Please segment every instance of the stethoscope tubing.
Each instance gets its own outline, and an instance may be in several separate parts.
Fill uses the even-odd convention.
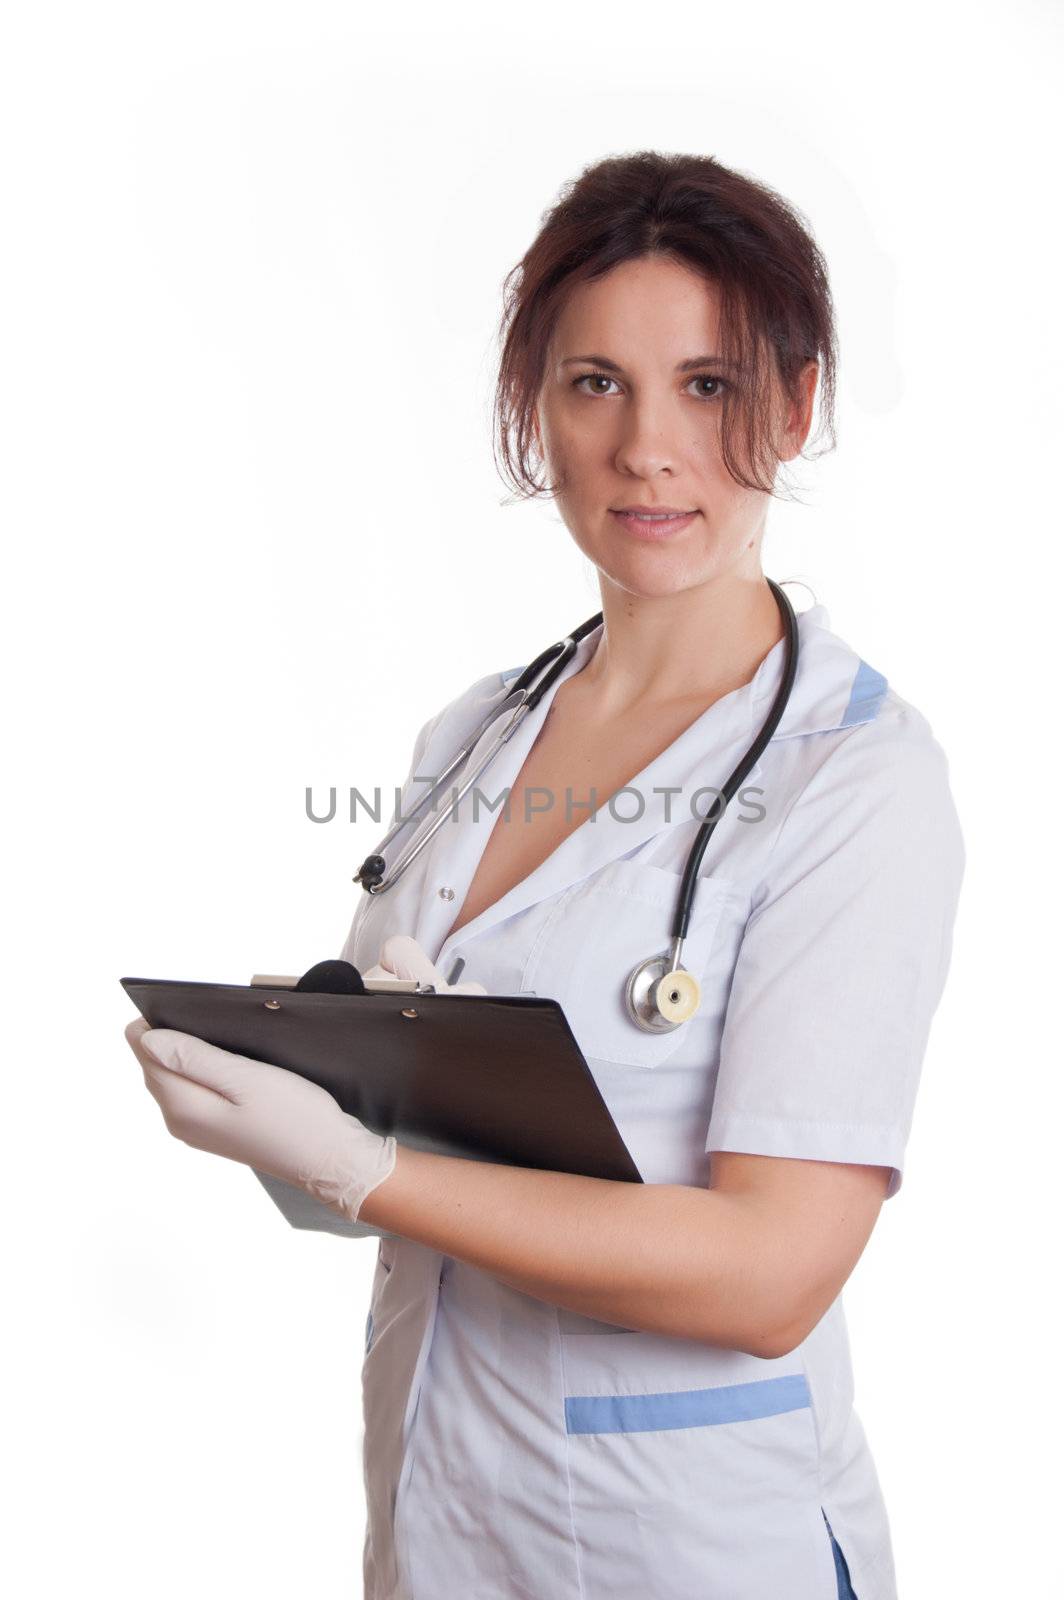
[[[366,859],[353,881],[361,883],[370,894],[378,894],[391,887],[418,857],[518,727],[570,663],[579,642],[603,620],[601,612],[588,619],[564,639],[547,648],[529,664],[511,686],[503,702],[493,707],[451,760],[446,770],[407,813],[399,818],[378,845],[375,853]],[[445,809],[415,835],[390,871],[385,867],[383,852],[419,815],[445,787],[482,738],[485,732],[504,715],[508,719]]]
[[[673,965],[679,964],[678,948],[687,933],[700,866],[711,837],[727,806],[762,754],[773,735],[785,709],[796,675],[798,651],[798,631],[796,615],[787,595],[770,577],[767,582],[775,598],[786,629],[786,655],[783,675],[768,715],[757,738],[725,782],[701,826],[690,851],[682,877],[671,932]]]
[[[407,814],[400,816],[354,877],[371,895],[385,892],[406,872],[521,723],[570,663],[580,641],[604,620],[601,611],[585,621],[569,635],[542,652],[519,675],[500,704],[493,707],[449,763],[445,771]],[[727,806],[771,739],[785,708],[796,675],[798,637],[796,616],[785,592],[771,579],[767,579],[785,624],[787,650],[783,675],[767,719],[754,743],[725,782],[697,834],[682,875],[670,936],[669,970],[678,970],[701,864],[710,839]],[[383,851],[437,796],[463,764],[489,727],[504,715],[508,719],[444,810],[414,836],[390,870],[386,867]]]
[[[358,882],[371,894],[378,894],[393,886],[429,844],[437,831],[453,813],[463,797],[487,768],[527,713],[527,703],[520,703],[513,707],[507,722],[445,808],[425,827],[421,827],[390,870],[386,868],[383,851],[424,809],[444,788],[453,774],[465,761],[484,733],[503,713],[509,703],[509,696],[502,708],[495,708],[465,743],[444,772],[406,815],[400,817],[379,844],[375,853],[364,861],[353,881]]]

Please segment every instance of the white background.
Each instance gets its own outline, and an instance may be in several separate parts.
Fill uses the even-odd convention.
[[[771,508],[765,571],[810,582],[840,634],[926,714],[948,754],[969,857],[951,977],[932,1032],[901,1196],[888,1204],[846,1292],[861,1412],[888,1500],[902,1600],[1044,1591],[1059,1577],[1057,1311],[1052,1297],[1060,1114],[1057,599],[1061,356],[1057,243],[1061,12],[1049,3],[700,6],[609,4],[398,8],[186,1],[182,4],[25,5],[4,26],[2,84],[4,618],[7,890],[5,1131],[7,1564],[19,1600],[67,1595],[345,1598],[362,1592],[361,1355],[375,1243],[292,1232],[248,1171],[170,1139],[124,1040],[123,974],[246,981],[252,970],[296,972],[339,950],[357,900],[351,874],[376,837],[371,823],[313,826],[304,815],[305,785],[395,784],[425,718],[483,673],[520,664],[600,606],[592,574],[550,504],[504,505],[487,426],[501,285],[563,183],[596,158],[644,147],[709,153],[774,185],[809,218],[832,270],[842,349],[837,452],[801,469],[805,503]]]

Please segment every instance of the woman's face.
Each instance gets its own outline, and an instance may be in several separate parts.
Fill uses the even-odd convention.
[[[713,356],[718,351],[719,293],[714,285],[673,259],[658,255],[625,262],[594,282],[581,284],[570,294],[556,327],[536,410],[539,444],[552,480],[561,484],[555,499],[576,544],[606,578],[629,593],[650,596],[668,595],[726,575],[749,578],[760,574],[760,549],[769,495],[737,485],[723,464],[720,442],[721,399],[729,375]],[[778,454],[786,461],[798,453],[809,429],[817,368],[811,362],[804,375],[807,398],[800,417],[788,419],[793,425],[780,433]],[[618,514],[630,506],[666,507],[694,513],[686,522],[641,524]]]

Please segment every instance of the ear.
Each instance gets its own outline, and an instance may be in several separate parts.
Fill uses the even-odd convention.
[[[785,423],[783,439],[783,449],[780,453],[780,460],[790,460],[799,454],[803,447],[811,426],[815,393],[819,371],[819,362],[811,359],[803,368],[798,381],[798,400],[788,410]]]

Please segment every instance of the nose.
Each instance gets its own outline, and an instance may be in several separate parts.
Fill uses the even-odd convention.
[[[621,473],[639,478],[649,478],[664,472],[674,474],[679,470],[681,459],[681,444],[678,419],[669,415],[667,403],[644,398],[627,407],[621,426],[622,432],[613,463]]]

